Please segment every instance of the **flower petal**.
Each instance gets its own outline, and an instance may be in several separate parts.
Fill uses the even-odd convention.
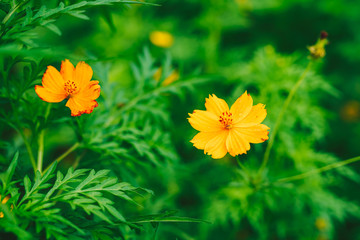
[[[71,112],[71,116],[79,116],[84,113],[90,114],[93,110],[94,108],[98,106],[98,103],[94,100],[89,100],[81,98],[79,98],[75,96],[71,97],[70,97],[66,104],[66,106],[70,108]]]
[[[98,85],[99,81],[90,81],[88,85],[81,90],[77,95],[76,93],[76,98],[80,98],[84,100],[93,100],[97,99],[100,95],[100,85]]]
[[[261,123],[265,118],[267,114],[267,112],[265,108],[265,105],[261,104],[256,104],[258,105],[253,106],[251,110],[247,116],[239,122],[238,121],[235,125],[235,127],[246,127],[256,125]]]
[[[249,143],[236,128],[233,128],[229,130],[229,136],[227,137],[226,144],[227,151],[228,151],[230,155],[235,157],[237,155],[246,153],[250,148],[250,144]]]
[[[189,113],[190,118],[188,118],[189,122],[193,128],[194,128],[199,131],[208,132],[218,131],[222,129],[223,129],[223,125],[219,122],[219,117],[214,114],[214,113],[206,111],[198,110],[193,110],[195,111],[191,114]]]
[[[72,63],[67,59],[64,60],[66,61],[62,61],[60,73],[65,81],[72,80],[74,79],[74,67]]]
[[[261,143],[267,140],[268,140],[268,131],[270,128],[263,124],[256,124],[258,125],[247,127],[238,127],[232,128],[241,134],[248,142],[253,143]]]
[[[200,132],[194,136],[192,140],[189,142],[193,143],[194,146],[199,149],[204,149],[206,145],[210,140],[211,139],[215,137],[220,134],[222,130],[218,131],[210,132]]]
[[[233,124],[235,124],[239,122],[247,116],[251,110],[253,105],[253,100],[249,93],[248,95],[246,90],[245,93],[240,96],[231,107],[230,111],[233,115]]]
[[[65,93],[54,93],[49,91],[48,88],[45,88],[41,86],[37,85],[35,87],[35,91],[37,94],[43,101],[55,103],[53,102],[60,102],[66,98],[67,96],[67,94]]]
[[[87,86],[87,85],[91,79],[93,74],[92,68],[87,64],[84,62],[82,61],[77,64],[74,75],[74,79],[78,85],[81,91],[82,88]]]
[[[223,131],[218,131],[217,134],[210,133],[212,134],[210,135],[209,133],[208,137],[213,137],[209,139],[204,148],[204,153],[210,155],[211,155],[212,158],[217,159],[221,158],[225,156],[227,152],[226,145],[226,140],[228,136],[229,132],[228,130],[221,130]],[[199,138],[202,137],[204,136],[199,136]]]
[[[205,106],[207,110],[207,111],[212,112],[217,116],[220,116],[222,113],[227,111],[228,113],[229,109],[228,104],[222,99],[218,98],[215,94],[211,95],[213,96],[209,95],[209,98],[206,98]]]
[[[51,66],[48,66],[46,71],[43,76],[42,81],[42,85],[49,91],[57,94],[61,94],[65,93],[64,84],[64,80],[62,76],[59,72],[58,70]]]

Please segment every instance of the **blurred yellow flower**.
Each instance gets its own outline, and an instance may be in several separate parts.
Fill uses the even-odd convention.
[[[195,147],[199,149],[204,149],[204,153],[212,156],[212,158],[217,159],[224,157],[228,151],[230,155],[235,156],[241,154],[246,154],[250,147],[250,143],[261,143],[268,139],[268,133],[269,127],[261,123],[265,118],[267,114],[264,104],[258,104],[254,106],[252,97],[245,91],[245,93],[237,99],[230,109],[224,100],[216,97],[215,94],[211,95],[207,98],[205,103],[206,111],[196,110],[192,113],[188,119],[192,127],[200,132],[191,140]]]
[[[79,116],[84,113],[90,114],[98,105],[96,101],[100,94],[100,86],[98,85],[99,81],[91,81],[93,73],[92,68],[84,62],[79,62],[75,69],[70,61],[66,59],[65,61],[62,61],[61,72],[49,65],[42,79],[42,86],[36,85],[35,90],[38,96],[43,100],[47,102],[60,102],[67,98],[69,99],[65,105],[71,109],[71,116]]]
[[[166,77],[166,78],[161,84],[161,85],[166,86],[170,84],[179,79],[179,72],[177,70],[173,70],[170,74],[170,75]],[[153,76],[156,81],[160,81],[162,74],[162,67],[161,67],[157,69],[157,70]]]
[[[315,224],[315,225],[318,230],[322,230],[326,229],[327,225],[326,220],[324,218],[320,218],[320,217],[316,219]]]
[[[150,35],[150,39],[151,43],[159,47],[166,48],[168,48],[172,46],[174,41],[174,37],[169,33],[164,31],[152,31]]]
[[[1,204],[6,204],[9,199],[10,199],[10,195],[6,196],[1,202],[1,194],[0,197]],[[4,213],[2,212],[0,212],[0,218],[3,218],[4,217]],[[13,209],[13,205],[11,205],[11,209]]]

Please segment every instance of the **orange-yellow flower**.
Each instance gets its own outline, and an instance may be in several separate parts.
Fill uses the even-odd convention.
[[[258,104],[254,106],[252,97],[245,91],[245,93],[237,99],[230,109],[224,100],[216,97],[215,94],[209,96],[205,103],[206,111],[196,110],[192,113],[188,119],[193,128],[200,131],[191,141],[197,149],[204,149],[204,153],[212,156],[212,158],[217,159],[224,157],[228,151],[231,156],[234,156],[246,153],[250,148],[250,143],[261,143],[268,139],[268,133],[269,127],[261,123],[265,118],[267,114],[264,104]]]
[[[174,37],[170,33],[163,31],[152,31],[150,35],[150,39],[151,43],[159,47],[166,48],[168,48],[172,46],[174,41]]]
[[[162,86],[166,86],[178,80],[179,78],[179,74],[178,70],[173,70],[170,74],[170,75],[165,78],[165,79],[161,84]],[[157,69],[157,70],[153,76],[156,81],[160,81],[162,74],[162,67],[161,67]]]
[[[90,114],[98,105],[96,101],[100,94],[100,86],[98,85],[99,81],[91,81],[93,73],[92,68],[84,62],[79,62],[75,69],[71,62],[66,59],[62,63],[60,72],[52,66],[49,66],[43,76],[42,81],[42,86],[36,85],[35,90],[38,96],[43,100],[47,102],[60,102],[68,97],[68,100],[66,106],[70,108],[72,116],[79,116],[84,113]]]
[[[0,202],[1,200],[0,204],[6,204],[10,198],[10,195],[8,195],[1,201],[2,196],[0,194]],[[3,218],[4,217],[4,213],[2,212],[0,212],[0,218]],[[13,209],[13,205],[11,205],[11,211]]]

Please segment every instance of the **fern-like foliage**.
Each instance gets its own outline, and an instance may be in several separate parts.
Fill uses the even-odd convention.
[[[137,227],[131,223],[128,223],[122,214],[114,204],[114,200],[117,198],[136,204],[132,197],[133,194],[140,194],[139,191],[147,193],[151,193],[151,191],[141,188],[133,187],[129,183],[119,182],[117,178],[109,176],[109,170],[103,170],[97,171],[85,169],[74,170],[70,168],[65,175],[57,170],[55,179],[56,164],[52,165],[47,172],[43,175],[37,172],[33,181],[26,175],[22,184],[11,181],[17,162],[18,155],[16,155],[12,163],[7,171],[1,175],[2,184],[1,189],[2,196],[10,195],[11,197],[6,205],[1,205],[1,209],[4,213],[4,218],[0,220],[0,224],[8,231],[12,232],[22,238],[28,238],[30,235],[35,236],[44,236],[48,239],[54,237],[57,239],[67,239],[68,234],[84,238],[92,236],[96,231],[93,231],[87,222],[91,219],[91,224],[106,222],[109,228],[113,228],[116,233],[119,225],[129,225]]]
[[[181,76],[178,80],[166,85],[162,83],[174,70],[171,57],[168,53],[162,63],[157,65],[155,60],[148,49],[144,48],[143,52],[139,55],[137,63],[132,64],[131,68],[134,76],[135,84],[127,88],[111,83],[104,76],[102,79],[104,87],[102,94],[104,101],[103,108],[93,114],[92,118],[84,119],[80,119],[83,132],[79,134],[84,142],[84,148],[96,153],[101,154],[100,158],[105,160],[100,162],[105,167],[111,168],[118,172],[121,176],[128,176],[135,175],[139,170],[139,166],[147,168],[151,171],[151,167],[158,166],[156,167],[177,163],[179,159],[170,136],[171,129],[176,129],[171,120],[169,108],[171,107],[169,103],[172,98],[183,99],[189,91],[193,91],[195,87],[206,83],[215,79],[213,77],[192,75],[188,76]],[[157,80],[153,76],[160,67],[162,70],[162,77]],[[128,165],[127,169],[112,168],[120,162]],[[98,72],[105,71],[107,67],[101,66]],[[158,170],[170,171],[166,167]],[[104,118],[103,116],[108,113],[112,113]],[[91,160],[87,162],[91,165]]]
[[[84,14],[86,8],[97,6],[133,4],[147,4],[147,3],[135,1],[117,0],[104,0],[82,1],[72,4],[66,5],[62,2],[58,3],[58,6],[54,8],[50,8],[43,4],[39,9],[37,1],[23,0],[21,1],[3,1],[0,5],[0,11],[2,18],[0,33],[0,42],[5,43],[14,42],[16,39],[26,45],[35,46],[32,40],[37,35],[31,34],[31,30],[36,27],[44,27],[61,36],[61,31],[54,23],[58,18],[64,15],[68,15],[82,19],[87,20],[90,18]]]
[[[328,112],[319,106],[321,99],[338,97],[338,93],[328,82],[311,71],[304,81],[289,107],[281,124],[280,130],[271,153],[267,170],[259,181],[258,170],[262,160],[266,145],[255,146],[251,153],[246,156],[242,155],[240,159],[248,171],[236,170],[231,181],[217,190],[211,197],[212,201],[208,203],[204,218],[212,220],[229,231],[235,226],[243,226],[231,235],[244,234],[250,230],[256,239],[269,239],[274,235],[282,239],[313,239],[320,233],[315,224],[319,218],[326,222],[327,234],[333,236],[334,223],[343,221],[349,215],[358,216],[360,209],[357,204],[341,197],[334,193],[333,189],[342,186],[348,181],[360,182],[358,174],[349,167],[345,166],[325,173],[315,174],[299,181],[283,183],[276,183],[277,179],[306,172],[341,160],[317,147],[327,134],[328,128],[326,120],[329,116]],[[295,54],[289,56],[279,55],[271,45],[258,50],[251,61],[227,68],[230,80],[237,86],[233,93],[234,99],[247,89],[258,102],[267,102],[266,107],[269,113],[265,122],[271,129],[289,92],[299,77],[304,68],[298,61],[299,57]],[[203,225],[202,237],[206,239],[212,233]],[[212,179],[216,176],[206,175],[208,179]],[[302,236],[298,235],[298,231],[303,231]],[[260,180],[265,184],[261,188]]]

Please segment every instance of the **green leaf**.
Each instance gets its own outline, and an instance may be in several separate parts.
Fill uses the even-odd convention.
[[[56,34],[60,36],[62,35],[61,30],[55,25],[51,23],[49,23],[45,25],[44,26]]]
[[[18,162],[19,152],[16,152],[6,172],[5,173],[1,173],[0,176],[1,179],[3,184],[3,191],[7,189],[10,184],[11,181],[16,168]]]
[[[177,222],[181,223],[182,222],[205,223],[209,223],[211,222],[199,219],[187,217],[172,216],[178,211],[166,211],[165,213],[155,214],[142,216],[138,218],[130,219],[128,219],[128,222],[135,223],[150,223],[169,222]]]
[[[24,177],[24,181],[25,193],[28,195],[30,191],[31,186],[31,182],[28,176],[27,175]]]

